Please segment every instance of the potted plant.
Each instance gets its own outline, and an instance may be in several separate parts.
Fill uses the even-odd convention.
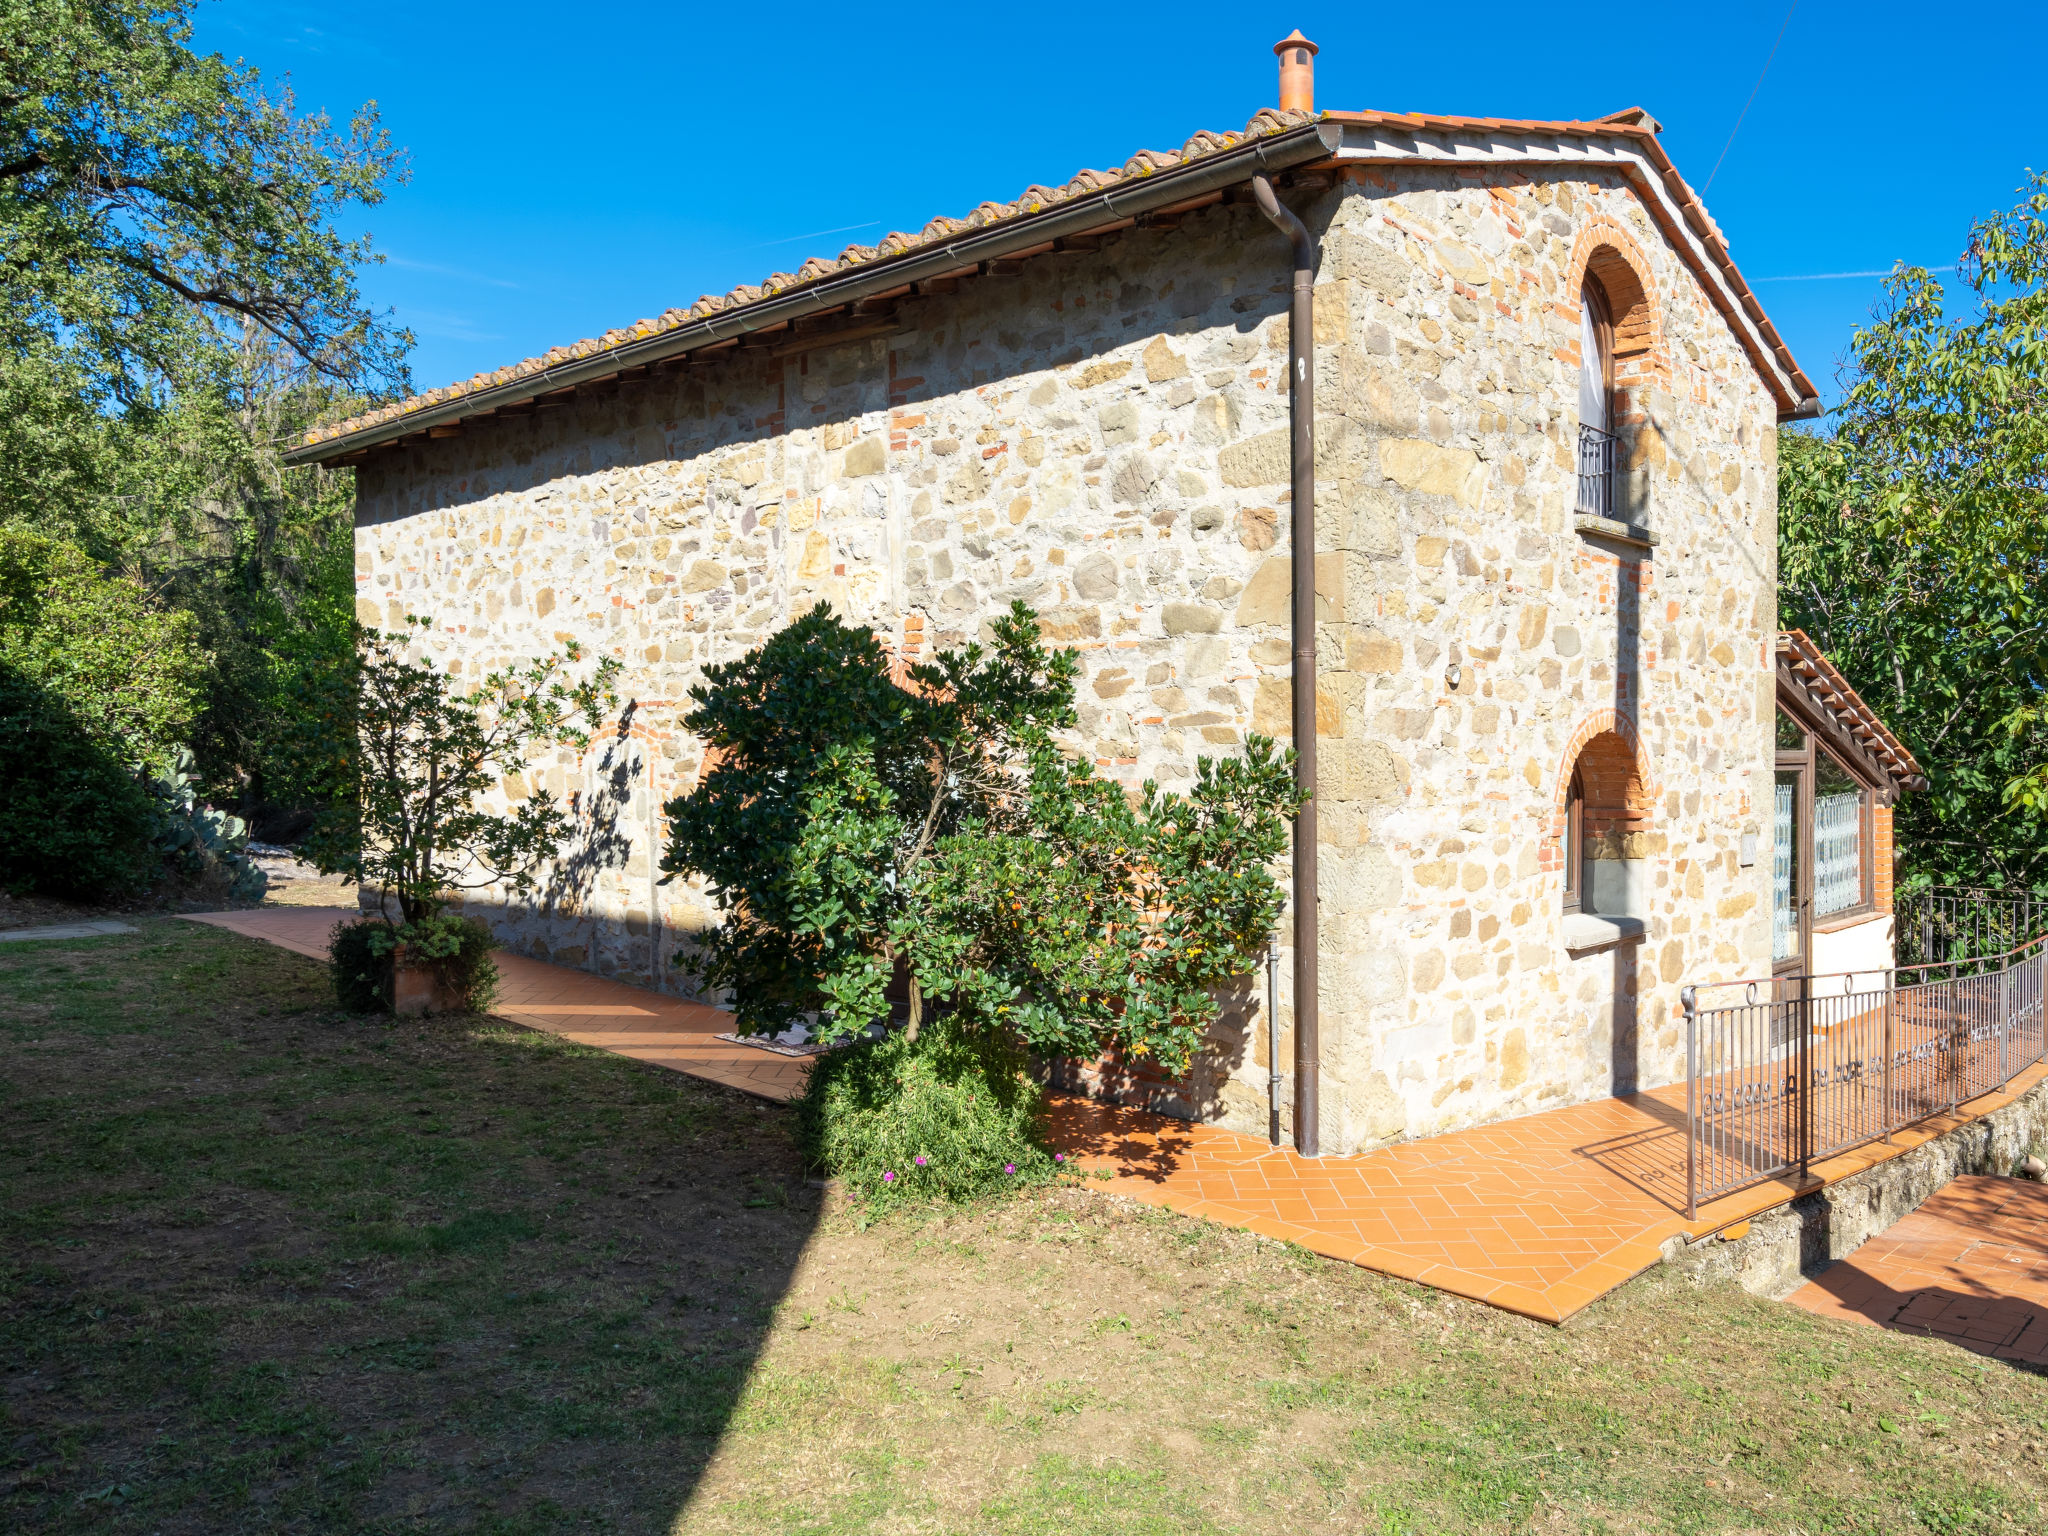
[[[298,702],[307,780],[324,786],[328,805],[302,850],[313,864],[375,893],[375,908],[337,928],[331,946],[337,992],[345,1007],[399,1012],[474,1011],[486,1004],[498,978],[488,955],[496,943],[486,923],[445,910],[459,891],[494,886],[521,892],[532,889],[537,870],[557,853],[571,830],[569,817],[544,787],[533,790],[504,815],[481,804],[506,777],[523,772],[533,751],[562,744],[582,748],[616,704],[617,659],[605,658],[578,681],[571,672],[584,658],[576,642],[527,665],[491,672],[465,691],[425,653],[431,620],[408,617],[409,632],[393,635],[363,628],[352,661],[332,674],[307,680]]]

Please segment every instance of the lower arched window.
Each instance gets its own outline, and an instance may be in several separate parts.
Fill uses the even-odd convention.
[[[1650,811],[1633,749],[1619,733],[1606,730],[1587,742],[1572,769],[1559,832],[1564,874],[1563,905],[1565,912],[1611,917],[1640,915],[1647,905],[1647,838]]]

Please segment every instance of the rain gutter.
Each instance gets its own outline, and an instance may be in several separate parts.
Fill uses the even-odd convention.
[[[1279,201],[1268,178],[1262,174],[1251,177],[1251,187],[1261,212],[1290,241],[1293,273],[1289,336],[1292,630],[1291,705],[1296,787],[1303,798],[1294,821],[1293,894],[1294,922],[1294,1139],[1297,1152],[1310,1157],[1319,1156],[1319,945],[1318,941],[1316,652],[1313,283],[1318,254],[1315,240],[1301,219]]]

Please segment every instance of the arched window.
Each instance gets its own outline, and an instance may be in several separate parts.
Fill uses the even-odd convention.
[[[1615,515],[1615,439],[1612,416],[1612,394],[1614,382],[1614,331],[1611,308],[1598,279],[1589,276],[1582,288],[1581,364],[1578,389],[1579,417],[1577,511],[1610,518]]]
[[[1581,912],[1583,895],[1584,786],[1581,774],[1575,766],[1569,785],[1566,810],[1561,834],[1564,875],[1563,909],[1567,914]]]
[[[1588,739],[1573,767],[1558,829],[1564,876],[1563,911],[1605,917],[1640,916],[1647,899],[1644,835],[1649,831],[1649,804],[1633,748],[1618,732],[1610,729]]]

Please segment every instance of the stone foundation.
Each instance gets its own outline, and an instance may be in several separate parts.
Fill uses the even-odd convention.
[[[1680,1274],[1703,1284],[1733,1279],[1753,1294],[1780,1299],[1907,1215],[1961,1174],[2008,1174],[2019,1161],[2048,1142],[2048,1080],[2010,1104],[1894,1158],[1753,1219],[1745,1236],[1728,1242],[1716,1235],[1689,1242],[1680,1236],[1667,1245],[1665,1262]]]

